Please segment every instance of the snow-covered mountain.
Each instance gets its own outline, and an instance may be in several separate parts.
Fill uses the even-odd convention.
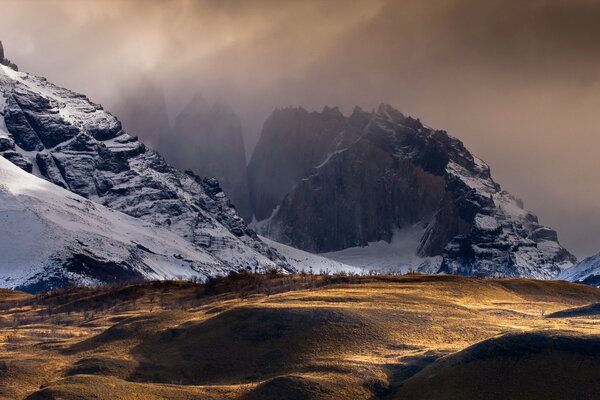
[[[249,181],[256,226],[260,233],[274,240],[311,252],[322,253],[339,261],[374,269],[405,271],[409,269],[431,273],[452,273],[481,276],[515,276],[550,279],[574,264],[575,258],[560,245],[556,232],[540,224],[537,217],[523,208],[522,202],[503,190],[491,177],[490,168],[466,149],[462,142],[443,131],[433,129],[387,105],[381,105],[376,111],[366,112],[357,107],[348,118],[336,108],[326,107],[321,113],[295,108],[276,110],[265,124],[262,135],[249,166]]]
[[[248,168],[254,225],[266,236],[287,245],[261,239],[238,214],[216,179],[174,169],[161,156],[124,131],[118,119],[84,96],[59,87],[40,77],[21,72],[1,54],[0,77],[0,154],[16,166],[63,189],[20,192],[14,180],[28,180],[5,167],[5,203],[34,220],[35,231],[51,225],[47,247],[39,247],[53,253],[46,265],[33,256],[31,263],[21,262],[23,247],[3,245],[7,255],[0,262],[6,273],[0,277],[0,285],[40,288],[71,281],[95,282],[108,281],[125,273],[130,279],[223,273],[231,270],[265,268],[362,271],[374,269],[389,272],[457,273],[466,275],[552,278],[573,265],[575,258],[560,245],[556,232],[539,224],[537,217],[523,208],[523,203],[506,192],[491,178],[490,168],[446,132],[432,129],[384,104],[371,113],[358,108],[347,118],[336,108],[325,108],[321,113],[295,108],[276,110],[267,122]],[[231,113],[217,109],[224,126],[236,125]],[[77,230],[63,222],[72,207]],[[51,205],[38,194],[53,192]],[[83,229],[87,208],[90,216],[89,229]],[[93,246],[104,241],[111,244],[104,249]],[[324,254],[327,259],[297,249]]]
[[[561,273],[556,279],[585,284],[600,287],[600,252],[599,254],[592,256],[581,261],[571,268]]]
[[[183,173],[169,166],[163,158],[133,137],[124,132],[119,121],[100,106],[91,102],[87,97],[53,85],[43,78],[17,71],[8,66],[0,65],[0,154],[24,170],[49,181],[89,200],[163,228],[203,249],[203,254],[208,253],[222,266],[227,265],[229,269],[281,267],[290,268],[288,263],[275,250],[263,243],[253,230],[248,228],[219,186],[217,179],[200,177],[190,171]]]
[[[152,279],[203,278],[216,273],[226,273],[231,268],[204,249],[166,229],[110,209],[86,199],[26,172],[0,156],[0,282],[0,287],[34,291],[67,285],[71,283],[86,284]]]

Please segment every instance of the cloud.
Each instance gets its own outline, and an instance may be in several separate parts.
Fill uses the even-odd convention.
[[[125,115],[140,115],[126,106],[138,91],[132,83],[148,81],[156,94],[164,93],[171,118],[199,91],[207,98],[226,100],[243,120],[248,144],[256,143],[262,122],[275,106],[300,105],[317,110],[326,104],[339,105],[347,112],[356,104],[369,108],[384,100],[432,125],[446,130],[465,141],[468,147],[491,164],[496,180],[525,200],[544,222],[558,229],[563,242],[581,256],[600,250],[600,186],[598,182],[600,135],[600,115],[596,109],[600,101],[600,5],[596,0],[354,0],[300,1],[200,0],[61,1],[3,0],[0,15],[0,39],[4,40],[7,56],[19,64],[22,69],[46,76],[55,82],[90,95],[110,109],[118,109]],[[160,106],[162,98],[148,103]]]

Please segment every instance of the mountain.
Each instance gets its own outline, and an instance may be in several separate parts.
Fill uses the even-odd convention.
[[[249,166],[250,193],[257,227],[262,234],[272,239],[310,252],[323,253],[345,263],[350,262],[348,257],[335,258],[340,252],[370,250],[367,245],[382,242],[391,244],[396,254],[400,248],[407,254],[385,270],[406,271],[411,268],[422,272],[490,276],[551,278],[572,265],[575,259],[559,242],[555,231],[541,225],[535,215],[523,209],[523,203],[505,191],[492,179],[490,169],[484,162],[471,154],[459,140],[442,131],[425,126],[420,120],[405,116],[390,106],[382,104],[374,112],[366,112],[358,108],[347,118],[336,108],[326,108],[320,113],[297,108],[277,109],[266,122],[261,137]]]
[[[289,191],[317,165],[322,162],[330,151],[330,147],[335,145],[334,141],[347,125],[346,119],[337,108],[330,108],[326,107],[322,113],[309,112],[301,108],[288,108],[276,110],[265,122],[260,139],[254,151],[248,166],[248,174],[251,203],[255,218],[259,221],[267,219]],[[342,140],[351,136],[355,136],[358,132],[350,132],[346,135],[338,137]]]
[[[132,136],[125,133],[117,119],[84,96],[56,86],[42,78],[16,71],[2,64],[0,71],[0,154],[21,168],[96,203],[161,227],[203,249],[230,269],[279,267],[290,268],[288,262],[273,249],[263,243],[252,229],[248,228],[214,178],[202,178],[190,171],[183,173],[170,166],[163,158]]]
[[[581,261],[571,268],[561,273],[556,279],[586,284],[598,287],[600,287],[600,253],[598,254],[587,258]]]
[[[164,228],[104,207],[26,172],[0,156],[0,252],[2,256],[0,263],[0,287],[18,289],[35,292],[44,289],[67,286],[74,283],[85,284],[111,283],[134,280],[175,279],[195,277],[203,278],[216,273],[225,273],[232,268],[203,249]]]
[[[212,176],[218,179],[224,190],[228,194],[240,215],[250,221],[251,217],[246,170],[246,158],[241,123],[238,117],[229,106],[221,102],[209,105],[200,95],[196,95],[187,106],[177,117],[173,127],[166,135],[162,135],[158,148],[168,161],[178,168],[202,171],[203,175]]]

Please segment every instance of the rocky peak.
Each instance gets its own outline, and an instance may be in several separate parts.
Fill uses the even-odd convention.
[[[322,111],[321,114],[323,117],[328,118],[335,119],[344,118],[344,117],[339,108],[340,107],[333,107],[325,106]]]
[[[394,108],[390,105],[385,103],[381,103],[378,107],[376,111],[376,115],[380,117],[386,118],[393,122],[398,123],[403,122],[406,118],[402,113]]]
[[[269,217],[277,205],[292,187],[315,166],[324,161],[332,146],[336,147],[338,142],[344,140],[342,132],[347,131],[349,137],[352,130],[348,125],[347,118],[336,108],[325,107],[322,112],[309,112],[303,108],[288,107],[274,111],[265,122],[263,128],[261,136],[248,166],[248,176],[250,188],[250,197],[254,213],[257,220],[262,220]]]
[[[11,68],[16,71],[18,71],[18,69],[17,65],[13,63],[8,59],[5,57],[3,45],[1,40],[0,42],[0,64],[7,66]]]
[[[439,272],[489,276],[526,276],[540,278],[550,278],[571,265],[575,258],[558,243],[556,232],[539,224],[536,217],[519,207],[519,202],[491,179],[490,168],[468,151],[462,142],[443,131],[429,128],[418,119],[405,115],[387,104],[381,104],[373,113],[366,113],[357,108],[349,118],[340,118],[340,124],[332,125],[319,113],[309,113],[311,124],[301,118],[267,122],[249,168],[251,191],[255,200],[255,213],[262,233],[276,240],[313,252],[333,252],[381,241],[391,242],[397,232],[421,227],[420,239],[410,252],[424,260],[439,260],[434,263],[428,262],[422,266],[422,272]],[[281,182],[282,175],[287,177],[287,181]]]
[[[161,227],[203,249],[216,259],[224,271],[245,268],[268,268],[278,265],[287,269],[287,262],[259,239],[255,232],[246,225],[221,189],[217,180],[205,179],[178,171],[157,153],[123,130],[119,120],[86,97],[54,85],[42,78],[0,67],[0,97],[2,108],[0,115],[0,155],[27,171],[85,198],[144,221]]]
[[[176,118],[173,128],[161,138],[158,148],[168,161],[180,169],[190,169],[203,175],[216,177],[242,217],[248,220],[251,218],[246,170],[246,158],[241,121],[229,105],[221,100],[211,105],[199,93],[194,96],[186,107]]]

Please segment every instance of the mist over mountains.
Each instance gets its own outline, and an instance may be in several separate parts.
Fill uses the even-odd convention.
[[[122,399],[306,400],[595,399],[600,391],[600,195],[599,181],[600,5],[593,0],[482,1],[478,0],[126,0],[5,0],[0,3],[0,101],[0,398],[29,400]]]
[[[595,173],[600,167],[595,151],[599,144],[595,126],[600,126],[597,110],[599,73],[598,24],[600,8],[595,1],[581,0],[482,2],[473,0],[433,1],[358,0],[349,7],[345,1],[215,2],[211,1],[173,2],[132,0],[125,3],[113,0],[98,2],[5,0],[0,15],[0,35],[11,52],[7,56],[25,70],[44,76],[59,84],[90,96],[130,124],[124,109],[118,106],[128,85],[142,74],[165,93],[169,117],[172,122],[198,91],[211,103],[220,99],[231,106],[242,122],[248,161],[266,118],[276,107],[302,106],[312,111],[335,105],[348,115],[356,104],[369,111],[382,101],[454,134],[494,168],[495,176],[549,223],[561,231],[564,242],[581,257],[593,254],[600,245],[596,233],[600,227],[600,194]],[[22,21],[30,21],[27,31],[22,30]]]

